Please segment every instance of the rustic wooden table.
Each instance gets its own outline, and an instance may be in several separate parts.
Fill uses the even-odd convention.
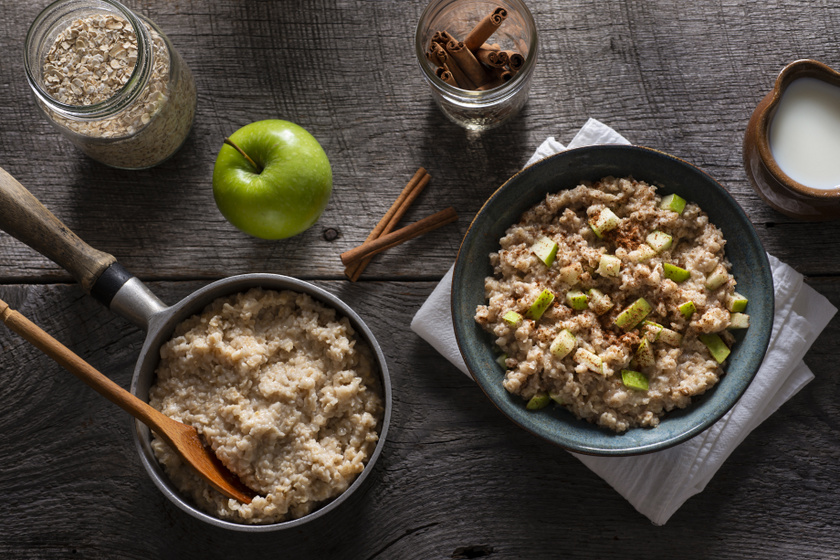
[[[0,163],[85,241],[116,256],[169,304],[214,279],[245,272],[274,272],[311,280],[347,301],[370,325],[388,357],[396,401],[389,440],[363,496],[304,528],[283,533],[248,535],[209,528],[173,507],[148,480],[133,447],[130,418],[5,329],[0,334],[0,487],[6,512],[0,522],[0,555],[4,558],[243,558],[258,557],[368,559],[608,557],[651,558],[837,558],[840,553],[840,392],[836,379],[840,323],[834,319],[805,357],[817,378],[746,439],[702,493],[690,499],[664,527],[656,527],[575,458],[511,425],[475,385],[408,329],[411,318],[452,263],[461,238],[482,201],[519,168],[547,135],[566,143],[589,116],[604,121],[632,141],[684,157],[716,177],[746,210],[767,250],[805,275],[808,283],[840,306],[840,223],[804,224],[772,211],[753,193],[741,164],[741,140],[751,112],[785,63],[811,57],[840,68],[840,3],[799,0],[677,2],[672,0],[530,1],[542,42],[529,105],[504,128],[474,138],[448,122],[436,108],[413,58],[412,37],[424,1],[260,1],[138,0],[129,4],[161,25],[192,68],[198,87],[198,115],[190,138],[174,158],[157,168],[136,172],[116,171],[85,158],[39,116],[24,77],[22,53],[26,29],[46,2],[0,1]],[[264,118],[284,118],[301,124],[321,141],[333,164],[335,191],[322,219],[306,233],[283,242],[262,241],[240,234],[216,211],[210,187],[212,165],[223,138],[244,124]],[[122,385],[127,387],[144,333],[84,294],[66,272],[7,235],[0,233],[0,296]],[[410,222],[450,205],[459,210],[459,222],[378,256],[357,284],[344,280],[339,254],[361,242],[418,166],[427,167],[433,181],[405,219]]]

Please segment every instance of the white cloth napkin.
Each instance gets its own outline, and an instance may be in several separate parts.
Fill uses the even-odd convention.
[[[748,434],[815,377],[801,359],[837,310],[826,298],[804,283],[802,275],[774,257],[769,256],[773,276],[775,297],[775,317],[769,348],[756,377],[738,403],[720,420],[691,440],[662,451],[645,455],[628,457],[596,457],[573,454],[623,496],[639,511],[657,525],[663,525],[689,497],[702,491],[723,463]],[[468,372],[457,346],[450,311],[450,297],[452,273],[451,268],[412,320],[411,328],[464,373]],[[590,118],[566,148],[550,136],[534,153],[527,165],[565,149],[594,144],[630,144],[623,136],[596,120]]]

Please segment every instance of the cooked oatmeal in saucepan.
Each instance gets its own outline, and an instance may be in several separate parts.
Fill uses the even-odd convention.
[[[155,438],[151,446],[172,482],[202,509],[222,519],[243,523],[272,523],[303,516],[348,488],[364,468],[375,448],[384,408],[373,352],[352,328],[348,319],[303,293],[257,289],[213,301],[203,312],[179,324],[171,340],[162,347],[156,382],[150,391],[150,404],[166,415],[196,427],[222,462],[258,495],[249,505],[222,496],[191,471],[163,442]]]
[[[724,373],[723,364],[735,339],[729,330],[747,327],[746,298],[738,294],[724,252],[725,241],[721,232],[698,206],[673,195],[660,197],[653,186],[628,178],[607,178],[546,196],[545,200],[524,213],[501,239],[499,251],[489,256],[495,274],[485,279],[486,305],[477,306],[475,320],[494,337],[500,351],[499,362],[505,369],[504,388],[523,398],[530,410],[554,404],[565,407],[577,416],[620,433],[632,427],[655,427],[667,411],[688,406],[693,398],[715,385]]]

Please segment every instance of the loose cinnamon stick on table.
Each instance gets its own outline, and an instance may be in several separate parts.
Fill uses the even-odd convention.
[[[370,241],[393,231],[406,212],[432,178],[424,168],[420,167],[411,178],[392,205],[367,237],[366,241]],[[351,266],[345,268],[345,274],[351,281],[356,282],[372,258],[371,256]]]
[[[427,233],[457,220],[457,214],[453,207],[445,209],[400,229],[372,240],[341,254],[341,259],[346,267],[367,257],[372,256],[420,235]]]
[[[501,25],[508,15],[504,8],[498,7],[494,11],[483,18],[473,29],[464,40],[466,47],[471,51],[477,50]]]

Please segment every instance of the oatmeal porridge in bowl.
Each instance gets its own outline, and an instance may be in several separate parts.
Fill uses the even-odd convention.
[[[222,496],[197,476],[163,443],[138,422],[137,441],[143,464],[160,490],[182,510],[212,525],[239,531],[260,532],[297,527],[336,508],[361,486],[382,450],[390,417],[391,401],[390,384],[384,355],[366,325],[347,304],[310,283],[278,275],[258,274],[228,278],[200,289],[166,313],[164,327],[154,326],[155,339],[146,341],[131,391],[168,416],[194,426],[219,459],[257,495],[249,505]]]
[[[464,239],[453,274],[452,307],[456,338],[470,372],[492,401],[511,419],[532,432],[573,451],[605,455],[635,454],[665,448],[699,433],[723,415],[743,393],[760,365],[772,329],[773,303],[772,281],[766,256],[746,216],[725,190],[702,171],[672,156],[641,147],[601,146],[567,151],[527,168],[502,186],[481,209]]]

